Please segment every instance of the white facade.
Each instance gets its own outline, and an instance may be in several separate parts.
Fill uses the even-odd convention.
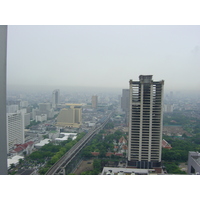
[[[19,110],[19,106],[17,105],[8,105],[10,106],[6,106],[7,110],[7,113],[15,113]]]
[[[8,152],[13,148],[15,144],[24,144],[24,124],[23,115],[20,113],[14,113],[12,114],[7,114],[7,147],[7,152]]]
[[[36,115],[36,119],[35,117],[36,122],[41,121],[39,122],[47,121],[47,115],[45,114],[41,114],[43,115]]]
[[[165,104],[164,107],[164,112],[168,113],[172,113],[174,108],[174,105],[172,104]]]
[[[28,101],[21,101],[20,103],[20,107],[23,108],[29,107],[28,106]]]
[[[45,140],[41,140],[40,143],[35,144],[35,148],[40,148],[46,144],[47,144],[51,141],[53,140],[49,139],[43,139]]]
[[[129,129],[128,159],[130,165],[139,168],[145,168],[160,167],[161,162],[162,134],[162,113],[163,103],[162,105],[163,97],[163,89],[164,81],[152,81],[152,75],[142,75],[139,77],[140,81],[134,81],[130,80],[130,106]]]

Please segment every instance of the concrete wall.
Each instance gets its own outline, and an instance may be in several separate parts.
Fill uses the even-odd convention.
[[[7,26],[4,26],[0,25],[0,111],[1,115],[0,120],[0,125],[1,129],[0,136],[0,175],[6,175],[7,173],[7,137],[6,132],[7,134],[6,127],[6,69],[7,49]]]

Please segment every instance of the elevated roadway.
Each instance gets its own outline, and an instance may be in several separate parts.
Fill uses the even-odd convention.
[[[113,113],[112,111],[106,118],[103,122],[99,123],[89,132],[82,138],[66,153],[46,172],[46,175],[52,175],[61,174],[62,171],[66,171],[64,170],[66,167],[72,160],[82,149],[90,140],[90,139],[102,129],[104,128],[104,127],[108,122]],[[63,174],[65,174],[64,172]]]

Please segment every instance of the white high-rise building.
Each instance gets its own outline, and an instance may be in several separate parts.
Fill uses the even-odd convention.
[[[152,81],[152,75],[139,75],[139,81],[134,81],[130,80],[130,106],[129,129],[129,133],[128,156],[128,165],[138,168],[159,168],[161,165],[162,136],[162,131],[163,111],[162,113],[163,105],[163,91],[164,81]]]
[[[52,96],[52,108],[57,108],[57,106],[60,102],[60,91],[61,90],[57,89],[53,91]]]
[[[24,144],[24,123],[23,114],[19,112],[20,113],[8,113],[7,116],[7,148],[7,152],[8,152],[13,148],[15,144]]]
[[[8,105],[7,107],[6,105],[7,111],[7,113],[15,113],[19,110],[19,106],[17,105]]]

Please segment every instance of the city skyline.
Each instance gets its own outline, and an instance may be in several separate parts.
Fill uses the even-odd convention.
[[[60,86],[73,87],[114,88],[119,90],[129,87],[128,82],[131,79],[136,79],[140,75],[153,75],[155,80],[165,80],[165,90],[186,90],[199,91],[200,82],[198,78],[200,59],[200,41],[199,37],[200,31],[200,26],[148,26],[143,25],[117,26],[8,26],[7,74],[7,83],[9,88],[22,86],[31,87],[55,87],[59,88]],[[118,80],[113,83],[112,78]]]

